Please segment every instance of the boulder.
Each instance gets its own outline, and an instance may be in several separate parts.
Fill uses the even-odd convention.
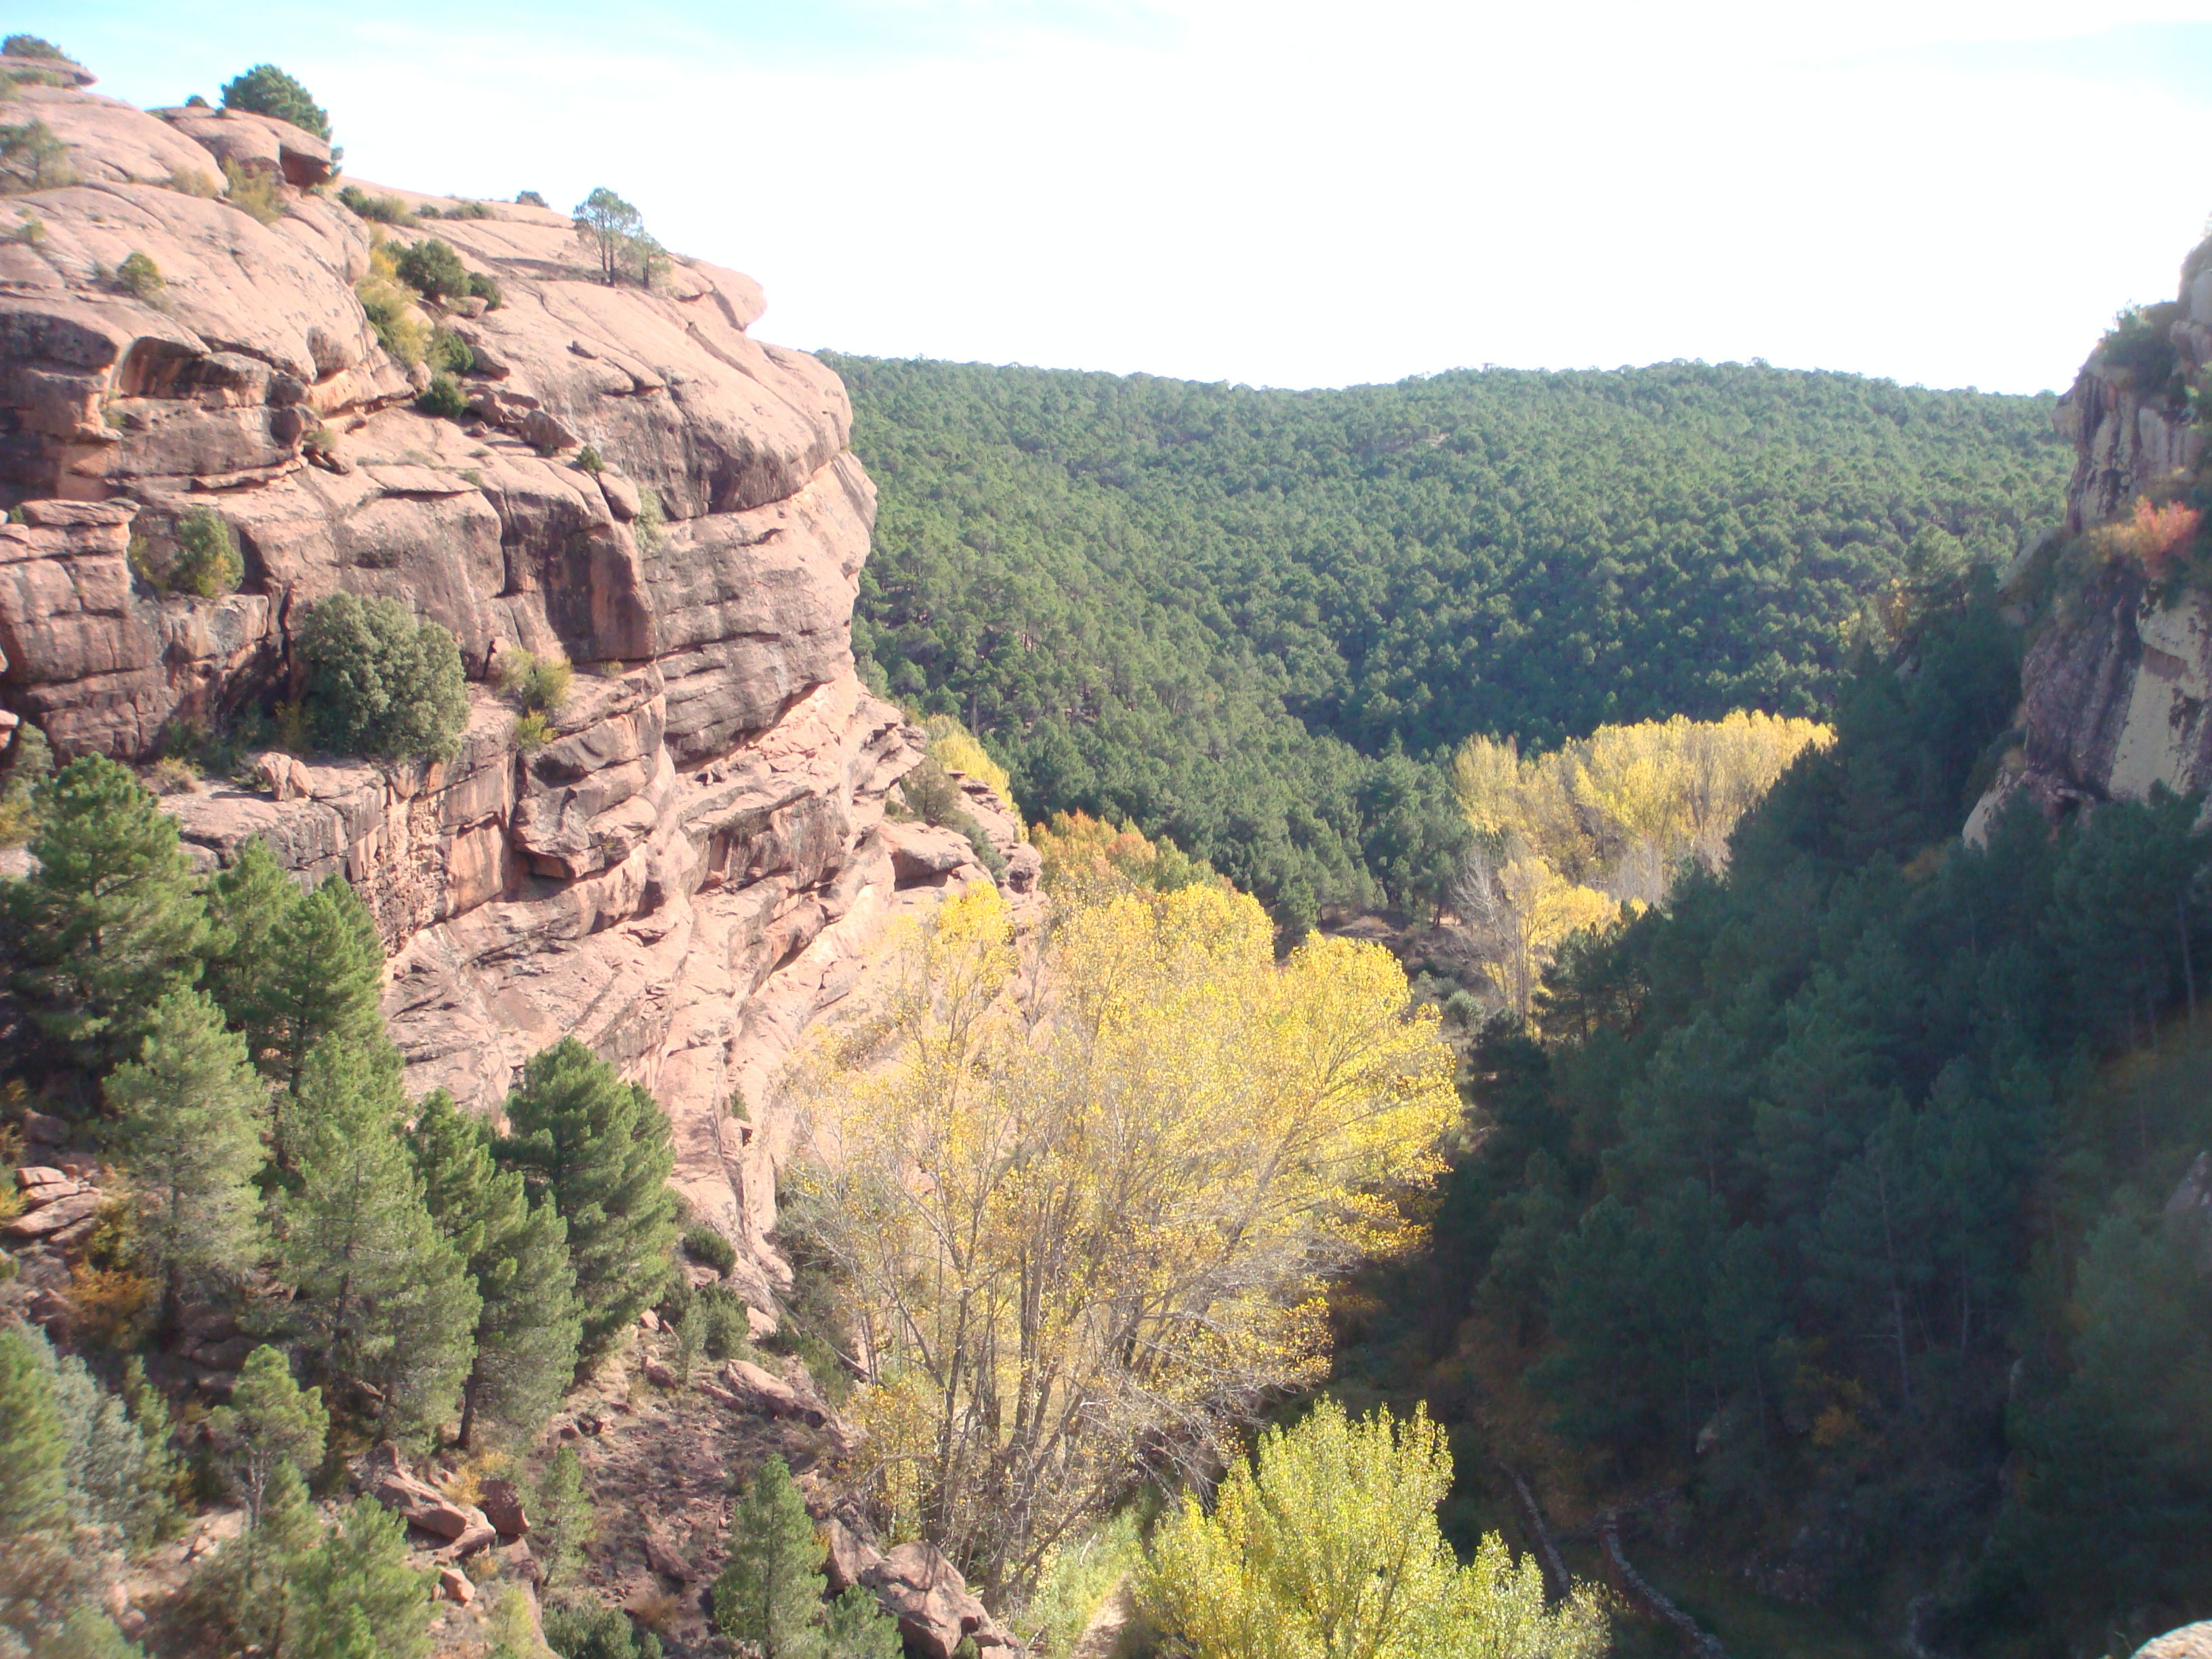
[[[827,1553],[823,1570],[827,1577],[829,1595],[836,1595],[863,1582],[864,1575],[883,1565],[884,1558],[880,1553],[839,1519],[832,1518],[825,1524],[824,1534]]]
[[[530,1530],[530,1522],[520,1492],[512,1481],[495,1479],[483,1482],[480,1509],[503,1540],[525,1537]]]
[[[235,109],[211,110],[179,106],[153,112],[178,132],[199,144],[219,165],[227,161],[246,172],[262,172],[281,176],[286,184],[304,190],[328,183],[334,175],[330,143],[291,124],[265,114]]]
[[[964,836],[956,830],[915,822],[887,821],[882,828],[883,842],[890,854],[895,878],[901,887],[931,884],[975,861],[975,853]]]
[[[376,1447],[363,1462],[361,1475],[362,1492],[399,1514],[408,1523],[449,1540],[438,1554],[454,1559],[495,1542],[496,1533],[480,1509],[453,1501],[435,1487],[410,1473],[395,1446],[387,1441]]]
[[[2149,1641],[2136,1650],[2133,1659],[2212,1659],[2212,1622],[2201,1622],[2176,1629]]]
[[[656,1358],[646,1358],[640,1365],[641,1374],[648,1383],[661,1389],[672,1390],[680,1386],[677,1374],[668,1366]]]
[[[476,1587],[465,1573],[455,1567],[447,1566],[440,1569],[438,1575],[438,1592],[445,1599],[464,1607],[475,1600]]]
[[[657,1521],[648,1520],[644,1534],[643,1547],[647,1564],[653,1571],[678,1583],[692,1583],[698,1576],[696,1567]]]
[[[0,1225],[0,1234],[20,1239],[40,1238],[57,1234],[76,1224],[94,1219],[104,1200],[98,1190],[77,1190],[70,1195],[41,1205]]]
[[[874,1592],[885,1612],[896,1619],[908,1654],[921,1659],[951,1659],[964,1638],[973,1637],[978,1648],[1013,1645],[947,1559],[929,1545],[914,1541],[896,1547],[863,1571],[858,1581]]]
[[[723,1374],[727,1387],[744,1407],[773,1419],[793,1419],[819,1428],[827,1420],[823,1409],[804,1396],[797,1388],[750,1361],[732,1360],[726,1363]]]
[[[62,1146],[67,1141],[69,1132],[69,1124],[59,1117],[33,1110],[27,1110],[21,1115],[21,1127],[26,1142],[37,1145]]]

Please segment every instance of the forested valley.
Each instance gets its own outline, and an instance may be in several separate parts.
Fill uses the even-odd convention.
[[[1325,392],[839,356],[856,424],[814,359],[754,341],[751,279],[670,252],[608,185],[572,210],[339,185],[328,111],[273,64],[160,111],[111,100],[51,41],[0,40],[0,185],[19,210],[0,507],[0,1659],[2112,1659],[2212,1608],[2212,822],[2211,239],[2172,302],[2124,312],[2063,401],[1702,362],[1559,374],[1485,370]]]
[[[963,719],[1005,762],[1031,817],[1078,810],[1165,836],[1260,896],[1294,935],[1327,908],[1421,907],[1448,881],[1460,820],[1437,764],[1476,734],[1544,750],[1603,725],[1750,710],[1813,717],[1832,702],[1854,646],[1902,582],[1979,562],[2002,565],[2057,518],[2069,455],[2051,428],[2051,399],[1927,391],[1851,376],[1685,362],[1607,372],[1459,371],[1394,385],[1301,393],[1066,372],[831,356],[855,403],[854,445],[883,491],[854,631],[864,671],[900,700]]]

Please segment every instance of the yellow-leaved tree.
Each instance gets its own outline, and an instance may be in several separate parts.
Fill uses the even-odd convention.
[[[1315,938],[1278,966],[1268,919],[1253,899],[1204,883],[1060,909],[1045,937],[1019,951],[997,891],[980,885],[951,900],[905,945],[899,988],[879,1018],[793,1079],[809,1157],[793,1175],[815,1237],[845,1285],[844,1318],[869,1380],[855,1397],[863,1478],[891,1534],[928,1538],[990,1589],[1026,1587],[1048,1552],[1153,1474],[1176,1477],[1217,1468],[1224,1437],[1273,1391],[1316,1379],[1327,1364],[1322,1290],[1355,1261],[1404,1249],[1419,1235],[1407,1206],[1441,1170],[1437,1143],[1458,1107],[1433,1012],[1411,1013],[1403,969],[1380,946]]]
[[[1623,908],[1662,902],[1679,868],[1693,860],[1717,871],[1726,865],[1729,836],[1802,751],[1832,744],[1833,729],[1812,721],[1740,710],[1716,721],[1669,720],[1607,726],[1540,757],[1522,757],[1515,744],[1477,736],[1453,758],[1453,784],[1478,842],[1454,878],[1449,900],[1471,954],[1487,969],[1500,1004],[1526,1016],[1546,966],[1571,933],[1611,921]]]
[[[1232,1468],[1210,1513],[1192,1498],[1158,1530],[1138,1587],[1148,1618],[1198,1659],[1590,1659],[1606,1650],[1606,1619],[1590,1591],[1579,1589],[1557,1608],[1547,1608],[1541,1573],[1532,1558],[1516,1563],[1497,1533],[1483,1537],[1473,1562],[1462,1566],[1438,1528],[1434,1512],[1452,1483],[1452,1462],[1443,1431],[1420,1410],[1402,1424],[1384,1409],[1356,1421],[1326,1397],[1297,1426],[1265,1432],[1252,1458]]]

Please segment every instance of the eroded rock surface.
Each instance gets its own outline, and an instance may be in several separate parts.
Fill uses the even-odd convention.
[[[416,1093],[441,1085],[478,1109],[495,1110],[527,1055],[573,1033],[653,1090],[676,1125],[678,1185],[742,1246],[738,1285],[758,1304],[774,1302],[774,1167],[789,1139],[766,1080],[813,1018],[846,994],[884,920],[914,900],[988,878],[961,836],[884,823],[884,796],[920,756],[921,738],[854,676],[848,624],[875,510],[873,487],[847,447],[850,411],[840,381],[813,358],[751,338],[763,298],[749,277],[679,258],[657,289],[604,285],[564,215],[497,204],[486,217],[371,224],[331,196],[328,147],[278,120],[192,108],[145,112],[74,86],[28,88],[25,104],[66,143],[76,183],[11,198],[42,230],[0,245],[0,741],[33,720],[64,758],[94,752],[144,762],[174,729],[297,692],[292,642],[310,607],[337,591],[391,596],[453,631],[471,681],[471,719],[452,761],[396,766],[272,750],[228,781],[167,797],[188,842],[212,867],[257,835],[305,881],[341,871],[368,902],[392,958],[387,1012]],[[413,320],[468,346],[465,418],[435,419],[413,406],[430,373],[388,352],[356,294],[376,242],[438,237],[496,283],[501,301],[423,301]],[[204,600],[157,586],[185,515],[206,507],[228,522],[246,565],[237,593]],[[518,709],[495,690],[501,661],[521,652],[567,657],[577,672],[547,742],[518,746]],[[1005,806],[970,786],[970,803],[1019,887],[1034,885],[1034,860]],[[229,179],[271,194],[273,223],[231,204]],[[115,273],[134,252],[153,261],[160,283],[124,284]],[[368,185],[416,209],[457,203]]]

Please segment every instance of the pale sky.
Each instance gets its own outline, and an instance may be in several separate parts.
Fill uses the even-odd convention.
[[[2118,306],[2172,295],[2178,264],[2212,210],[2212,2],[2101,5],[2029,0],[1759,5],[1313,3],[1302,0],[739,0],[719,5],[382,0],[356,7],[46,0],[10,5],[5,27],[47,35],[100,76],[100,90],[143,104],[177,102],[266,58],[296,74],[330,110],[352,177],[490,198],[533,187],[563,208],[604,183],[635,202],[664,243],[758,276],[770,300],[761,337],[808,348],[1106,369],[1289,386],[1352,384],[1480,364],[1561,368],[1744,358],[2014,392],[2062,387]]]

